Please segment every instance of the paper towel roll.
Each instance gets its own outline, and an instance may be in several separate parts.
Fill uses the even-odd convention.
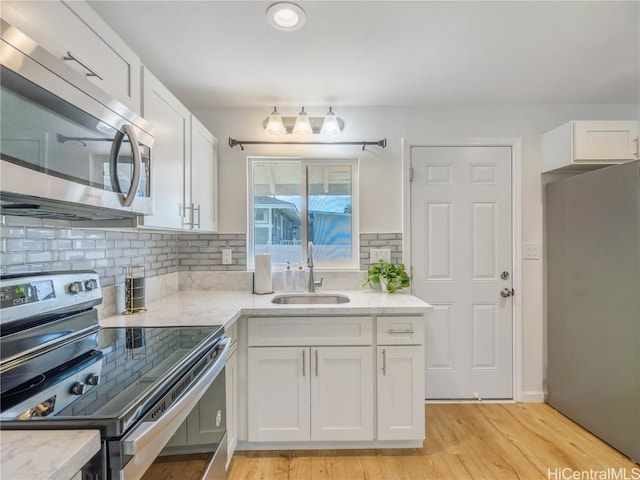
[[[267,254],[255,255],[255,270],[254,293],[261,294],[273,293],[271,269],[271,255]]]

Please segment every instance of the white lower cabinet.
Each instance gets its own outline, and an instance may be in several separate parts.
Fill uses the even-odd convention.
[[[417,446],[425,439],[424,367],[424,316],[410,315],[352,316],[332,316],[250,317],[242,321],[247,349],[239,348],[242,360],[246,359],[246,383],[241,384],[240,391],[246,392],[247,402],[240,417],[243,427],[239,437],[243,448],[265,448],[259,442],[316,443],[322,448],[335,443],[335,449],[356,446],[380,448]]]
[[[397,346],[377,346],[378,357],[377,390],[378,409],[377,414],[377,439],[382,440],[422,440],[425,436],[424,367],[424,346]]]
[[[232,458],[236,448],[238,439],[238,412],[237,407],[238,403],[238,390],[239,386],[238,377],[238,353],[234,349],[228,358],[225,368],[226,394],[227,435],[227,468]]]
[[[389,315],[377,317],[376,336],[377,340],[377,440],[423,440],[425,436],[424,329],[424,320],[422,316]]]
[[[248,349],[248,441],[302,441],[310,439],[310,398],[309,363],[310,349],[303,347],[261,347]]]
[[[362,441],[373,440],[373,420],[374,390],[372,346],[342,347],[303,347],[262,347],[250,348],[248,354],[248,392],[249,396],[248,441]]]

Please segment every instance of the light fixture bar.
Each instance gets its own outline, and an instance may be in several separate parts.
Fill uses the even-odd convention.
[[[313,133],[314,134],[320,134],[321,132],[322,125],[324,121],[324,116],[310,116],[309,119]],[[282,116],[281,119],[287,134],[292,134],[295,121],[297,117],[291,116]],[[336,117],[341,131],[343,130],[345,125],[344,121],[340,117]],[[269,116],[263,122],[263,126],[266,130],[269,120]]]
[[[281,141],[253,141],[237,140],[229,137],[228,143],[231,148],[238,146],[240,146],[241,150],[244,150],[244,145],[362,145],[362,149],[364,152],[366,145],[377,146],[382,148],[386,148],[386,138],[378,141],[349,141],[327,142]]]

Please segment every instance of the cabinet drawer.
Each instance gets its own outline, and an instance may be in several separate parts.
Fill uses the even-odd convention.
[[[377,317],[377,345],[422,345],[424,342],[424,320],[423,316],[417,316],[391,316]]]
[[[371,317],[353,317],[270,317],[248,318],[248,346],[286,346],[309,345],[371,345],[373,341],[373,330],[372,325],[373,321]]]

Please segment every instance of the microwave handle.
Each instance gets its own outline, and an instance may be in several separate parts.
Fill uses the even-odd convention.
[[[125,206],[131,206],[138,190],[140,180],[142,164],[140,151],[136,136],[131,125],[125,124],[116,134],[113,141],[110,156],[111,181],[116,191],[124,196],[122,203]],[[128,137],[130,143],[133,156],[133,173],[129,190],[126,195],[122,191],[119,182],[117,164],[117,159],[124,135]]]

